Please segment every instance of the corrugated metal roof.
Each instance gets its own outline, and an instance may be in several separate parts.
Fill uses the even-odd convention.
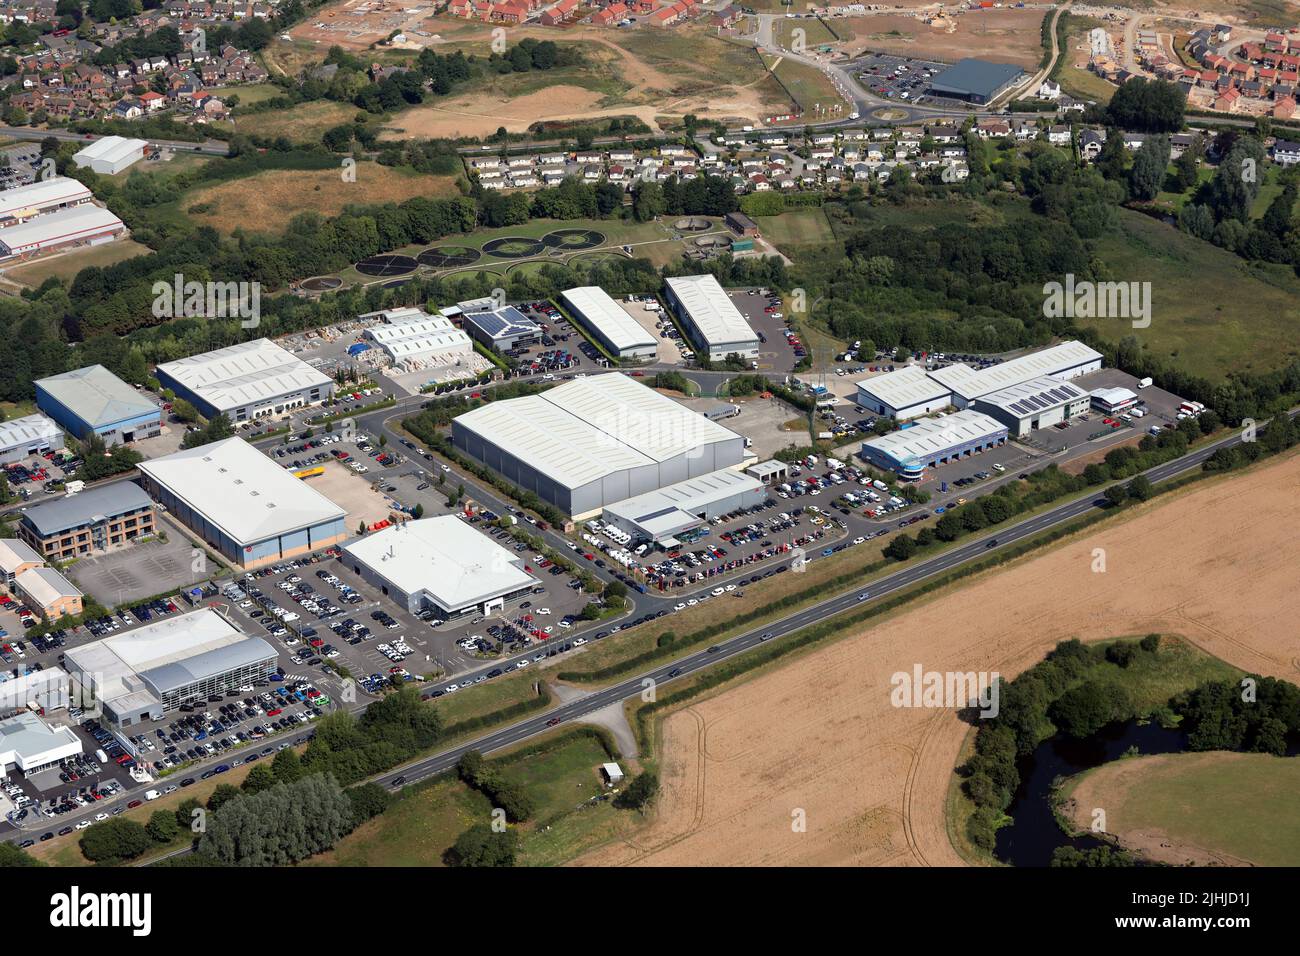
[[[62,598],[76,598],[82,596],[82,592],[57,570],[43,566],[29,569],[16,576],[14,582],[18,589],[32,601],[43,608],[49,607],[56,601]]]
[[[161,414],[160,409],[147,396],[123,381],[102,365],[94,365],[38,380],[36,384],[82,421],[93,428],[102,428],[151,413]]]
[[[758,342],[757,336],[722,288],[715,277],[710,275],[667,278],[666,283],[683,307],[700,334],[710,346]]]
[[[1045,376],[1040,377],[981,396],[979,402],[1002,408],[1019,416],[1036,414],[1044,410],[1061,406],[1086,397],[1088,393],[1068,382],[1064,382]]]
[[[35,244],[44,244],[90,237],[109,230],[123,228],[123,222],[109,210],[90,203],[84,203],[79,205],[61,208],[0,230],[0,245],[8,252]]]
[[[931,378],[922,366],[906,366],[900,369],[865,379],[856,383],[858,388],[875,397],[885,404],[897,410],[906,409],[912,406],[936,400],[952,393],[951,389]]]
[[[1100,353],[1078,341],[1072,340],[980,370],[975,370],[964,364],[957,364],[932,371],[928,375],[968,401],[1043,376],[1052,376],[1091,362],[1098,362],[1103,358]]]
[[[618,516],[634,523],[641,524],[674,511],[687,513],[708,507],[721,500],[749,491],[759,490],[764,486],[758,478],[728,469],[724,469],[672,484],[660,489],[605,506],[604,513]]]
[[[208,678],[245,667],[275,660],[278,656],[276,650],[264,640],[253,636],[234,643],[202,652],[189,657],[140,672],[140,676],[155,694],[162,696]]]
[[[127,138],[115,135],[104,137],[88,145],[73,156],[74,161],[80,168],[89,165],[92,160],[115,163],[137,151],[141,151],[148,145],[145,140]]]
[[[44,415],[34,414],[0,423],[0,450],[19,448],[45,442],[53,443],[51,447],[59,447],[63,440],[62,432],[56,423]]]
[[[11,216],[15,213],[27,209],[37,209],[72,202],[80,202],[92,199],[93,193],[79,181],[66,177],[56,177],[46,180],[40,180],[28,185],[0,191],[0,217]]]
[[[1008,427],[985,414],[969,410],[963,410],[941,418],[923,419],[911,428],[901,430],[863,442],[863,448],[872,447],[901,462],[913,458],[924,459],[937,455],[942,456],[946,451],[969,442],[1005,434]]]
[[[312,388],[330,386],[333,382],[327,375],[310,366],[270,340],[263,338],[160,365],[159,369],[221,411],[226,411]]]
[[[562,292],[561,296],[571,311],[601,333],[612,345],[619,352],[636,348],[657,347],[656,340],[616,301],[598,286],[571,288]]]

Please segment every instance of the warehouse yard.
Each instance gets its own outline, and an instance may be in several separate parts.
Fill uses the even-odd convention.
[[[995,671],[1010,679],[1063,639],[1090,640],[1154,632],[1174,634],[1244,670],[1300,681],[1300,595],[1293,586],[1300,548],[1293,531],[1300,519],[1300,455],[1159,500],[1122,521],[1112,521],[893,615],[876,625],[671,714],[662,723],[661,775],[663,790],[656,818],[632,839],[607,846],[579,860],[582,864],[721,865],[957,865],[963,862],[949,842],[945,806],[954,768],[970,728],[949,710],[898,709],[889,704],[890,676],[919,664],[927,671]],[[1106,573],[1092,572],[1096,548],[1104,549]],[[791,825],[806,819],[806,833]]]

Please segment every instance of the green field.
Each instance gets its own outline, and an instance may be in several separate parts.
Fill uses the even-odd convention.
[[[778,216],[755,217],[762,236],[789,255],[800,246],[819,246],[835,242],[835,235],[822,207],[809,207],[788,210]]]
[[[1107,830],[1124,840],[1127,833],[1158,834],[1164,842],[1203,849],[1261,866],[1293,866],[1300,862],[1300,816],[1296,812],[1296,796],[1300,791],[1300,758],[1244,753],[1212,752],[1148,756],[1113,762],[1080,775],[1065,788],[1066,796],[1085,783],[1092,799],[1107,810]]]
[[[803,30],[803,41],[805,49],[811,50],[821,45],[834,43],[840,40],[819,18],[801,18],[799,19],[782,19],[775,22],[773,28],[774,35],[780,46],[786,49],[793,49],[797,30]]]
[[[1171,359],[1190,373],[1219,381],[1233,371],[1263,372],[1285,366],[1300,354],[1295,330],[1300,324],[1300,281],[1291,270],[1278,266],[1248,264],[1235,255],[1146,216],[1121,209],[1120,228],[1097,242],[1098,257],[1108,265],[1108,280],[1151,282],[1152,312],[1150,328],[1133,330],[1128,319],[1077,319],[1078,323],[1094,327],[1113,343],[1133,334],[1157,356]]]
[[[598,767],[610,759],[600,742],[591,735],[570,732],[552,739],[552,745],[539,752],[524,751],[489,761],[525,787],[537,808],[531,820],[517,827],[521,840],[520,865],[557,865],[635,826],[641,818],[633,812],[616,810],[608,800],[592,801],[592,797],[604,791]],[[345,838],[331,852],[312,859],[305,865],[328,866],[443,866],[443,853],[473,824],[490,822],[492,808],[489,800],[451,775],[405,790],[383,815],[369,822]]]

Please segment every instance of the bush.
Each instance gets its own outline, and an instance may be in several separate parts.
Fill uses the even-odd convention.
[[[640,774],[617,795],[613,802],[614,806],[620,809],[641,810],[658,794],[659,782],[657,775],[649,770]]]
[[[462,867],[514,867],[519,842],[518,835],[512,830],[495,831],[489,824],[480,823],[471,827],[459,836],[453,846],[446,851],[443,859],[449,866]]]
[[[143,825],[131,819],[119,818],[92,825],[86,829],[79,842],[82,853],[89,861],[100,863],[132,859],[141,855],[152,846],[153,841]]]
[[[180,835],[181,829],[175,813],[164,810],[158,810],[152,814],[145,828],[151,839],[158,843],[169,843]]]

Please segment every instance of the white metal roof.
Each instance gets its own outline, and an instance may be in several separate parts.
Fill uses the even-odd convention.
[[[683,307],[700,334],[710,346],[759,341],[756,334],[732,302],[714,276],[706,274],[696,276],[674,277],[666,279],[666,283]]]
[[[454,611],[495,598],[531,585],[535,579],[522,569],[513,552],[502,547],[455,515],[446,515],[405,522],[348,543],[342,549],[407,594],[426,592],[445,610]]]
[[[83,203],[78,205],[58,209],[35,217],[24,222],[0,229],[0,244],[10,251],[35,244],[43,245],[58,242],[68,242],[91,237],[109,230],[123,228],[123,222],[109,210],[90,203]]]
[[[737,434],[618,372],[575,379],[537,395],[490,403],[458,417],[457,422],[521,458],[566,487],[579,487],[610,473],[674,458],[703,445],[740,438]]]
[[[27,446],[43,442],[62,443],[62,432],[56,423],[43,414],[34,414],[0,423],[0,451]]]
[[[25,210],[34,210],[71,202],[81,202],[91,199],[93,194],[88,188],[78,181],[67,177],[56,177],[46,180],[39,180],[31,184],[0,191],[0,219]]]
[[[160,364],[158,368],[220,410],[225,411],[319,386],[328,386],[333,382],[328,376],[307,364],[266,337],[167,363]]]
[[[389,314],[386,318],[387,324],[368,329],[365,335],[396,359],[445,352],[472,350],[472,344],[467,334],[443,316],[431,316],[414,309]]]
[[[888,406],[898,410],[933,401],[951,394],[951,389],[931,378],[922,366],[906,366],[900,369],[865,379],[856,383],[858,388],[875,397]]]
[[[946,451],[956,446],[1006,433],[1008,427],[985,414],[969,410],[963,410],[941,418],[923,419],[913,426],[865,441],[863,447],[871,447],[879,450],[900,462],[913,458],[923,459]]]
[[[140,463],[139,469],[203,516],[237,543],[246,545],[346,516],[344,510],[302,480],[297,478],[237,436]]]
[[[747,492],[761,489],[764,485],[758,478],[728,469],[724,469],[675,483],[666,487],[605,506],[604,514],[617,516],[641,528],[653,537],[658,538],[665,534],[677,533],[700,522],[693,512],[707,508],[719,501]]]
[[[52,568],[43,566],[29,569],[16,576],[14,580],[17,587],[35,603],[45,609],[61,598],[77,598],[83,596],[81,591],[59,572]]]
[[[23,564],[29,563],[44,564],[44,559],[22,539],[14,538],[0,539],[0,572],[11,574]]]
[[[82,752],[80,740],[69,726],[55,726],[48,724],[32,711],[24,711],[12,717],[0,722],[0,759],[6,764],[12,762],[21,769],[31,766],[35,767],[47,761]]]
[[[1135,401],[1138,397],[1135,392],[1126,388],[1116,387],[1103,387],[1092,390],[1090,395],[1110,404],[1115,405],[1130,401]]]
[[[1072,340],[980,370],[975,370],[964,364],[957,364],[929,372],[930,377],[967,399],[975,399],[1001,389],[1016,385],[1037,377],[1056,375],[1085,364],[1102,360],[1101,354],[1080,342]]]
[[[74,162],[80,167],[88,166],[92,161],[115,163],[129,156],[135,152],[141,151],[148,145],[145,140],[123,137],[114,135],[101,138],[88,145],[73,156]]]
[[[599,331],[613,346],[616,351],[647,347],[654,348],[658,345],[653,336],[648,332],[616,301],[597,285],[566,290],[560,293],[570,309]]]
[[[1047,410],[1057,408],[1086,398],[1088,393],[1070,382],[1061,381],[1047,376],[1043,376],[984,395],[979,399],[980,403],[995,406],[1021,418],[1033,417]]]

